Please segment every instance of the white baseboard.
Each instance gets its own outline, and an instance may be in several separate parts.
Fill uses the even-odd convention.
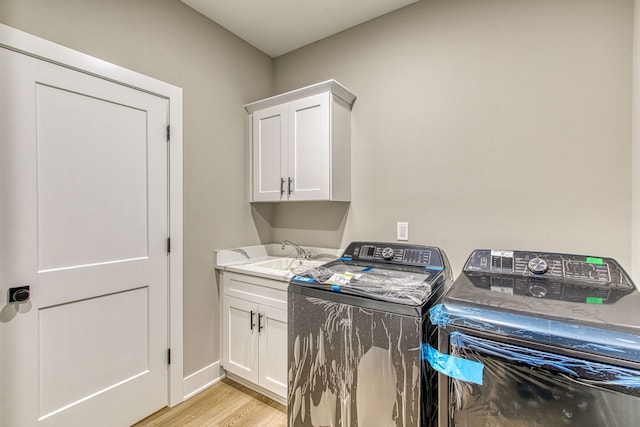
[[[220,362],[217,361],[184,378],[183,380],[184,400],[186,400],[195,395],[224,378],[224,374],[220,367]]]

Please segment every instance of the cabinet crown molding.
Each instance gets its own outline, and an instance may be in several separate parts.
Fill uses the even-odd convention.
[[[356,95],[344,86],[335,80],[331,79],[323,82],[318,83],[267,98],[244,105],[245,110],[250,114],[258,110],[289,102],[301,98],[327,92],[330,92],[343,100],[351,107],[356,99]]]

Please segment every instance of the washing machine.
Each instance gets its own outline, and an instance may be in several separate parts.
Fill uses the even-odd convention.
[[[437,419],[437,374],[424,359],[423,347],[430,342],[433,346],[437,341],[436,328],[430,325],[427,313],[452,283],[452,274],[446,255],[437,247],[403,244],[371,242],[352,242],[338,260],[293,277],[288,288],[288,426],[435,426]]]
[[[625,427],[640,425],[640,295],[630,278],[614,259],[593,256],[509,250],[476,250],[469,257],[461,274],[439,304],[431,308],[430,319],[438,328],[438,348],[427,347],[425,357],[439,373],[439,427],[507,426],[511,427],[590,426]]]

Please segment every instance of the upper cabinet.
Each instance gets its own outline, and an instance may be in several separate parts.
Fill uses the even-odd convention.
[[[350,117],[355,95],[334,80],[330,80],[246,105],[246,109],[250,116],[251,189],[250,200],[254,202],[305,201],[321,200],[326,201],[350,201],[351,183],[350,139],[351,129]]]

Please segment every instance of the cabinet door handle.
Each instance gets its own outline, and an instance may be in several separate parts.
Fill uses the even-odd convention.
[[[254,330],[253,329],[255,325],[254,320],[254,314],[256,314],[252,311],[250,311],[250,330]]]
[[[288,180],[288,195],[290,196],[292,193],[292,182],[293,182],[292,178],[289,177]]]
[[[262,319],[263,315],[259,313],[258,314],[258,333],[259,331],[260,333],[264,326],[262,324]]]
[[[284,185],[285,179],[281,177],[280,188],[280,195],[283,196],[285,191],[284,189]]]

